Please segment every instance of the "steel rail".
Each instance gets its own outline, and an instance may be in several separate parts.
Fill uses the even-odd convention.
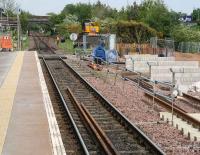
[[[194,96],[184,93],[183,92],[183,97],[190,99],[196,102],[200,105],[200,98],[198,98]]]
[[[132,123],[116,108],[106,99],[90,84],[78,73],[68,64],[61,58],[60,58],[62,61],[71,71],[82,83],[86,85],[86,87],[94,92],[96,97],[97,97],[102,101],[101,103],[110,111],[113,116],[120,116],[120,119],[123,123],[127,127],[131,130],[133,134],[137,135],[137,138],[139,138],[141,142],[142,141],[146,148],[148,148],[155,154],[165,154],[159,147],[144,134],[137,126]]]
[[[86,85],[87,88],[93,91],[96,97],[99,98],[99,99],[106,109],[110,111],[113,116],[118,118],[118,121],[120,118],[120,122],[131,132],[138,141],[140,144],[144,145],[147,150],[154,154],[166,154],[153,142],[137,127],[132,123],[116,108],[106,99],[93,87],[84,79],[81,76],[81,75],[74,70],[61,58],[59,59],[70,69],[72,73],[76,75],[81,82]],[[46,64],[44,65],[46,65],[48,69],[50,74],[53,81],[56,86],[57,90],[61,96],[61,99],[64,100],[58,87],[48,66],[44,59],[43,59]],[[66,102],[65,105],[67,108]],[[84,109],[82,105],[82,109]]]
[[[177,116],[181,117],[182,119],[190,123],[195,127],[199,129],[200,129],[200,121],[192,117],[186,113],[186,112],[175,105],[174,104],[173,110],[174,108],[174,113],[178,115]],[[157,101],[159,104],[160,102],[160,105],[165,107],[167,110],[171,111],[172,107],[172,105],[155,96],[154,98],[156,102]],[[154,97],[150,94],[145,93],[146,96],[147,94],[147,96],[152,98]]]
[[[79,140],[84,151],[85,155],[89,155],[89,152],[86,146],[80,133],[76,125],[75,121],[74,121],[72,116],[65,101],[63,96],[60,91],[58,85],[56,83],[55,79],[54,79],[52,74],[49,68],[49,67],[46,62],[44,58],[43,57],[43,61],[51,78],[53,82],[54,86],[55,84],[56,90],[59,94],[59,96],[64,106],[68,116],[69,116],[70,120],[73,125],[75,131]]]
[[[75,106],[79,112],[79,113],[83,119],[87,124],[89,126],[93,133],[96,137],[101,145],[104,151],[107,155],[119,155],[118,151],[116,149],[112,143],[108,138],[104,132],[94,119],[92,117],[83,104],[82,104],[78,102],[70,89],[71,88],[67,88],[67,93],[69,96],[72,102]]]

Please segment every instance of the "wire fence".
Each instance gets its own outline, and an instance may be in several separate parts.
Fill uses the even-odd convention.
[[[170,38],[160,39],[159,39],[156,37],[152,37],[150,40],[150,45],[153,51],[153,54],[161,54],[165,56],[172,56],[174,55],[175,47],[174,40]]]
[[[186,53],[200,53],[200,42],[181,42],[180,44],[179,42],[178,50],[179,52]]]

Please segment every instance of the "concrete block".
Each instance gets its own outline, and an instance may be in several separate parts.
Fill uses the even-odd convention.
[[[159,57],[156,55],[127,55],[125,56],[126,60],[126,69],[133,71],[144,72],[142,71],[148,72],[148,64],[146,63],[150,62],[165,61],[175,61],[175,58],[173,57]]]
[[[196,68],[200,67],[199,66],[199,62],[197,61],[179,61],[169,60],[165,60],[167,61],[163,61],[151,62],[148,64],[151,66],[163,66],[161,67],[165,66],[170,67],[178,66],[182,66],[182,69],[184,65],[187,69],[187,66],[192,66]]]
[[[181,79],[181,81],[184,81],[185,78],[187,82],[190,79],[195,79],[191,81],[197,82],[200,74],[199,64],[197,61],[189,61],[191,62],[185,61],[174,61],[176,62],[171,61],[167,61],[163,62],[150,62],[149,65],[150,65],[149,69],[151,80],[157,80],[166,81],[166,75],[170,79],[167,79],[167,81],[172,82],[173,76],[172,71],[176,71],[177,72],[175,75],[175,80],[177,80]],[[164,77],[164,79],[161,78]],[[192,72],[193,71],[195,72]],[[199,79],[200,81],[200,78]]]

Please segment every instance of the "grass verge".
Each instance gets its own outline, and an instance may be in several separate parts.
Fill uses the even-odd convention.
[[[71,40],[67,40],[63,43],[59,43],[59,48],[65,51],[65,52],[70,54],[74,54],[75,50],[73,47],[73,42]]]

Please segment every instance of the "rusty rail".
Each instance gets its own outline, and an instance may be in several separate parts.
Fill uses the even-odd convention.
[[[138,127],[131,122],[116,108],[106,99],[89,83],[84,79],[83,79],[81,75],[77,72],[67,63],[62,59],[61,59],[62,61],[71,71],[84,85],[94,93],[96,97],[100,99],[102,104],[103,105],[105,106],[107,110],[109,110],[114,117],[119,116],[121,116],[118,119],[120,118],[120,121],[124,123],[124,127],[125,126],[130,129],[128,130],[130,131],[136,136],[139,141],[139,143],[143,143],[143,144],[149,151],[154,153],[155,154],[165,154],[160,148],[145,135],[142,131],[138,129]]]
[[[195,97],[191,95],[184,93],[183,92],[183,97],[187,98],[196,102],[199,103],[200,106],[200,98]]]
[[[200,129],[200,121],[192,117],[185,112],[187,111],[184,111],[184,110],[180,108],[175,105],[174,104],[173,110],[174,108],[174,112],[177,116],[181,117],[181,118],[189,123],[190,123],[195,127],[199,129]],[[169,103],[168,103],[157,97],[154,97],[155,101],[157,101],[160,105],[164,107],[168,110],[171,111],[172,107],[173,106]],[[153,98],[153,96],[149,94],[145,93],[146,96]]]
[[[98,140],[102,147],[104,151],[107,155],[119,155],[118,151],[116,149],[112,143],[101,128],[96,121],[95,121],[86,108],[82,103],[78,103],[78,102],[74,96],[70,88],[66,88],[68,89],[66,91],[69,96],[70,99],[78,111],[81,116],[81,117],[84,121],[89,127],[92,131]]]

